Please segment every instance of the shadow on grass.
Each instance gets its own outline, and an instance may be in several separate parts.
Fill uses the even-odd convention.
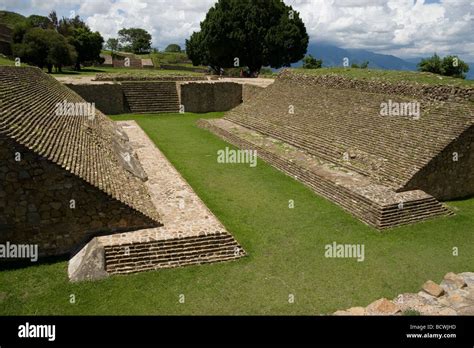
[[[65,261],[69,261],[71,255],[67,254],[62,255],[45,257],[40,258],[35,262],[33,262],[28,259],[16,259],[5,261],[0,261],[0,270],[14,270],[27,268],[32,266],[49,265]]]

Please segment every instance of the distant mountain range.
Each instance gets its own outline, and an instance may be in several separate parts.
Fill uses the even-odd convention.
[[[392,70],[408,70],[413,71],[417,70],[417,65],[423,57],[416,58],[404,59],[391,55],[380,54],[361,49],[344,49],[330,44],[322,43],[311,43],[308,47],[307,53],[318,59],[322,59],[324,67],[342,66],[344,57],[349,59],[349,64],[355,63],[359,64],[365,61],[369,61],[369,68]],[[468,79],[474,79],[474,63],[468,63],[470,67],[470,70],[467,76]],[[294,67],[298,67],[302,66],[302,61],[301,61],[292,65]]]

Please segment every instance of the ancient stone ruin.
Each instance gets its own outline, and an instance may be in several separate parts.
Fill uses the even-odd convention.
[[[243,256],[245,252],[205,206],[154,145],[143,133],[141,138],[130,141],[128,131],[113,122],[74,92],[36,68],[0,67],[0,243],[37,244],[40,256],[75,254],[70,266],[70,277],[75,280],[95,278],[117,273],[128,273],[137,271],[235,259]],[[139,150],[147,146],[147,151],[138,155]]]
[[[350,316],[355,315],[474,315],[474,272],[467,272],[456,274],[451,272],[446,274],[440,284],[434,282],[429,280],[422,285],[421,290],[417,293],[407,293],[401,294],[392,300],[382,298],[373,302],[365,307],[353,307],[346,310],[335,311],[334,315]]]
[[[440,201],[470,196],[474,194],[474,106],[474,89],[461,87],[412,85],[365,80],[357,80],[333,75],[311,76],[299,72],[283,71],[275,82],[256,96],[227,113],[223,119],[199,120],[198,125],[210,130],[227,141],[241,148],[256,150],[262,159],[308,186],[317,193],[336,203],[364,222],[379,229],[383,229],[452,214]],[[383,105],[410,105],[415,102],[420,112],[412,115],[383,115]]]

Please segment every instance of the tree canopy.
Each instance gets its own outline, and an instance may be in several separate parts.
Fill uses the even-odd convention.
[[[194,65],[210,65],[216,72],[221,68],[242,67],[247,66],[251,73],[259,72],[262,66],[269,66],[273,68],[279,68],[301,60],[306,52],[309,39],[305,26],[298,13],[279,0],[220,0],[209,10],[201,26],[201,30],[192,34],[186,42],[186,50]]]
[[[117,51],[120,50],[120,44],[118,39],[114,38],[109,38],[106,43],[106,47],[110,49],[112,53],[112,54]]]
[[[466,74],[469,70],[469,66],[463,61],[456,56],[452,56],[452,55],[444,57],[443,59],[435,53],[432,57],[422,59],[418,66],[419,71],[427,72],[464,79],[466,76]]]
[[[92,32],[82,19],[78,16],[71,18],[66,18],[58,19],[56,12],[52,11],[48,17],[33,15],[29,17],[26,22],[16,25],[13,32],[13,43],[12,47],[14,55],[31,64],[41,67],[47,66],[49,73],[54,65],[60,71],[62,66],[75,64],[76,70],[80,70],[81,64],[88,62],[102,62],[100,55],[103,39],[99,32]]]
[[[139,28],[123,28],[118,32],[119,40],[122,45],[123,49],[128,52],[132,52],[136,54],[149,53],[151,49],[151,41],[152,37],[146,30]]]
[[[172,52],[177,53],[181,52],[181,47],[177,44],[170,44],[165,48],[165,52]]]
[[[20,43],[14,43],[12,48],[14,55],[31,64],[40,67],[40,68],[47,67],[48,72],[52,72],[53,65],[57,67],[60,72],[62,66],[72,64],[76,58],[76,50],[67,41],[64,37],[52,29],[32,28],[25,33]]]
[[[80,69],[80,64],[86,62],[100,62],[101,60],[100,54],[104,40],[103,39],[99,32],[92,32],[89,28],[85,27],[80,27],[74,29],[71,37],[69,38],[71,43],[75,48],[77,52],[76,67],[76,71]]]

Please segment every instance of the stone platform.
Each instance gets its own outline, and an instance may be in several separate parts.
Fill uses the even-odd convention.
[[[228,142],[242,149],[256,150],[259,157],[276,168],[295,178],[311,188],[318,194],[334,202],[364,222],[378,229],[384,229],[416,222],[437,216],[450,215],[450,211],[433,197],[420,190],[397,192],[394,187],[383,185],[360,173],[308,153],[287,143],[224,119],[202,119],[197,122],[200,127],[208,129]]]
[[[134,121],[118,122],[128,136],[131,144],[148,176],[146,184],[153,202],[162,219],[163,226],[155,228],[96,237],[71,259],[69,266],[69,276],[72,281],[100,278],[112,274],[124,274],[156,269],[231,260],[244,256],[245,252],[232,236],[205,205],[173,166]]]

